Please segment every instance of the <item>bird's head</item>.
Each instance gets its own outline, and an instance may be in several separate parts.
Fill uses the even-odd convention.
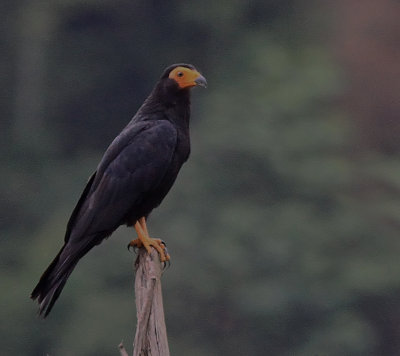
[[[188,89],[197,86],[207,87],[207,83],[206,79],[199,73],[193,65],[180,63],[169,66],[164,72],[161,78],[166,81],[171,85],[176,86],[179,90]]]

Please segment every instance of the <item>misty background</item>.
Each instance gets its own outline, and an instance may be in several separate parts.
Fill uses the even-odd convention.
[[[108,145],[135,113],[167,66],[180,61],[194,64],[209,81],[207,90],[193,89],[191,129],[192,153],[169,195],[149,219],[150,235],[166,240],[173,262],[163,277],[164,303],[171,355],[339,355],[400,355],[400,98],[400,3],[394,0],[341,0],[329,2],[291,0],[217,1],[91,0],[19,1],[0,0],[0,145],[1,153],[0,218],[0,355],[116,355],[120,340],[131,350],[136,322],[132,266],[135,256],[125,249],[135,230],[123,227],[87,255],[76,267],[50,316],[43,322],[36,317],[37,305],[28,298],[39,277],[61,247],[68,219],[87,181]]]

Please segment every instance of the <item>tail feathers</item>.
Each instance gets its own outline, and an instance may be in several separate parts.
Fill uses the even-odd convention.
[[[79,261],[90,249],[99,244],[102,240],[110,235],[115,230],[107,230],[100,233],[85,236],[85,238],[75,242],[67,241],[55,258],[43,274],[39,282],[32,292],[30,297],[34,300],[38,299],[39,305],[39,315],[44,318],[48,315],[54,305],[67,281],[68,278]]]
[[[44,318],[48,315],[59,296],[67,280],[75,267],[81,256],[72,256],[65,252],[65,245],[60,251],[53,261],[43,274],[39,282],[32,292],[31,297],[33,300],[37,299],[39,304],[39,309],[38,314]]]
[[[38,300],[39,302],[39,308],[38,312],[39,316],[45,318],[47,317],[59,296],[69,276],[65,275],[53,286],[51,288],[45,295],[40,295]]]

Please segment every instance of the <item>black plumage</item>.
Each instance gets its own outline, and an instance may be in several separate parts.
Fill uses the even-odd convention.
[[[69,276],[80,259],[92,248],[110,235],[121,225],[134,225],[142,217],[146,218],[154,208],[158,206],[171,188],[183,163],[188,159],[190,151],[189,124],[190,112],[190,88],[196,85],[206,86],[205,80],[191,64],[176,64],[167,68],[149,96],[130,122],[114,140],[105,153],[95,172],[90,178],[71,216],[67,226],[64,246],[44,273],[31,295],[31,299],[39,299],[39,314],[46,317],[60,294]]]

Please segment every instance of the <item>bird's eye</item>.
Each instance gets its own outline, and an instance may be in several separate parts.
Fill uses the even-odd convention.
[[[179,77],[183,77],[183,72],[178,72],[177,75]]]

